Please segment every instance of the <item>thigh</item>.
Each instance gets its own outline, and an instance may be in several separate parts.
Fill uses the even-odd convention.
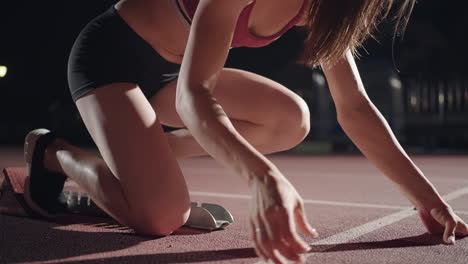
[[[241,70],[225,68],[221,73],[213,94],[226,113],[231,119],[244,120],[259,124],[269,125],[271,123],[277,123],[278,120],[285,120],[297,118],[308,118],[308,107],[302,98],[282,85],[268,78],[249,72]],[[175,107],[175,98],[177,82],[175,80],[168,84],[159,91],[150,99],[150,103],[159,115],[159,118],[162,124],[175,127],[182,127],[184,126],[177,113]]]
[[[87,128],[98,148],[104,160],[112,172],[120,181],[125,195],[135,210],[154,210],[163,214],[174,213],[179,215],[181,210],[189,210],[189,198],[186,184],[180,169],[163,132],[156,113],[138,86],[130,83],[113,83],[99,88],[78,99],[76,105]]]

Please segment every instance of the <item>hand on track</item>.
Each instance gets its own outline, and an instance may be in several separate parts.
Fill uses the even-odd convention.
[[[428,209],[418,209],[419,215],[423,223],[430,234],[443,234],[443,239],[445,243],[450,244],[455,244],[455,240],[456,236],[464,237],[468,235],[468,227],[466,223],[458,216],[454,213],[452,209],[449,205],[445,204],[444,206],[433,207]]]
[[[286,263],[287,260],[298,262],[303,262],[303,256],[300,255],[310,250],[309,246],[305,242],[298,234],[299,230],[313,237],[318,237],[317,231],[310,226],[307,220],[302,199],[288,180],[278,171],[272,171],[270,174],[265,176],[262,180],[254,179],[252,184],[254,195],[251,217],[250,221],[251,225],[251,234],[256,252],[261,257],[265,260],[271,260],[275,263]]]

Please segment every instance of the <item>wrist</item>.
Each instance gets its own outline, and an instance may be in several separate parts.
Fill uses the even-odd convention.
[[[436,197],[424,198],[417,200],[416,204],[416,208],[425,210],[429,211],[433,208],[447,207],[449,206],[441,197],[437,195]]]
[[[248,183],[249,187],[252,187],[259,184],[263,185],[270,184],[275,181],[279,178],[283,176],[282,175],[279,171],[279,170],[275,165],[268,161],[266,161],[259,165],[249,168],[248,179]]]
[[[437,192],[433,186],[429,184],[428,188],[420,190],[419,191],[409,195],[409,200],[413,203],[416,208],[429,210],[432,208],[437,207],[446,206],[447,204]]]
[[[420,208],[425,208],[429,206],[435,205],[439,206],[445,204],[442,198],[439,194],[434,186],[417,167],[414,171],[410,171],[406,176],[400,178],[395,182],[398,186],[400,190],[412,203],[415,207]]]

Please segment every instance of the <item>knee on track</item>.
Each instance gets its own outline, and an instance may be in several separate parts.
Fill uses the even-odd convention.
[[[130,227],[134,229],[138,233],[143,235],[158,236],[166,236],[171,234],[183,225],[184,225],[188,218],[190,213],[190,206],[182,208],[175,208],[167,212],[159,211],[154,211],[158,209],[153,209],[144,210],[133,215],[131,225]]]

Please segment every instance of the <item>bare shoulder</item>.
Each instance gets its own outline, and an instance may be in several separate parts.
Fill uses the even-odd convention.
[[[215,80],[217,75],[224,65],[227,57],[240,11],[252,0],[200,0],[194,16],[190,30],[190,35],[186,47],[179,77],[179,83],[191,84],[184,87],[192,89],[197,89],[208,83],[213,83],[212,80]],[[211,90],[215,86],[209,85]]]
[[[299,21],[296,25],[297,26],[305,26],[307,24],[308,12],[310,8],[311,2],[311,0],[302,0],[305,1],[305,7],[302,13],[302,15]]]

